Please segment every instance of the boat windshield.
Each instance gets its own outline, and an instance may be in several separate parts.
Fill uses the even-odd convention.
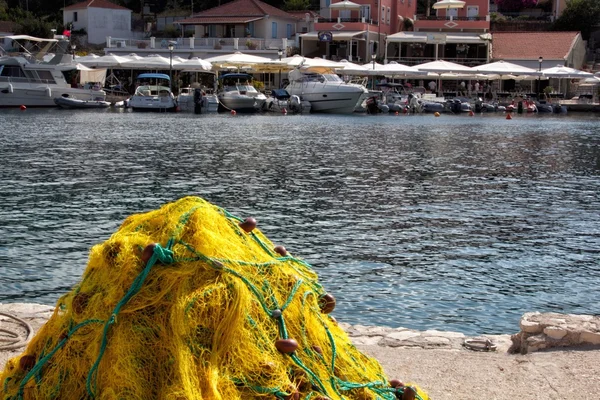
[[[334,74],[322,74],[311,73],[307,74],[304,74],[302,81],[307,82],[322,82],[320,83],[329,82],[342,83],[343,81],[338,75]]]
[[[234,84],[232,85],[227,85],[223,87],[224,91],[229,92],[233,91],[246,92],[256,92],[256,90],[253,85],[247,84]]]

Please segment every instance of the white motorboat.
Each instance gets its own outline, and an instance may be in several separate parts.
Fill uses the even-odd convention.
[[[177,98],[177,102],[181,111],[188,112],[193,112],[197,114],[211,112],[217,112],[219,103],[217,96],[215,94],[207,92],[207,90],[197,87],[188,86],[188,87],[181,88]]]
[[[156,112],[177,111],[177,101],[171,89],[171,81],[168,75],[160,73],[144,73],[137,76],[136,80],[137,86],[134,94],[129,100],[128,104],[130,108],[135,111],[152,111]]]
[[[219,89],[217,95],[219,102],[219,111],[226,111],[247,112],[256,112],[262,110],[267,97],[262,93],[256,90],[252,83],[252,76],[244,73],[230,73],[224,75],[219,78]]]
[[[292,95],[297,95],[303,100],[310,102],[312,112],[336,113],[353,113],[358,104],[368,97],[368,90],[362,85],[344,82],[339,76],[334,73],[329,73],[311,72],[311,68],[305,69],[301,67],[293,70],[289,72],[289,79],[290,83],[285,89]]]
[[[72,55],[67,54],[68,41],[60,39],[43,39],[25,35],[0,36],[0,39],[10,39],[15,43],[22,41],[45,46],[35,54],[31,51],[22,46],[22,52],[15,55],[0,57],[0,107],[56,107],[54,98],[74,98],[84,101],[105,101],[106,94],[99,86],[86,88],[72,87],[65,78],[64,72],[78,69],[78,65],[74,63]],[[43,61],[44,55],[48,56],[51,49],[55,51],[55,55],[47,61]]]
[[[54,99],[55,104],[60,107],[66,109],[80,109],[101,108],[105,108],[110,107],[111,103],[106,101],[98,100],[82,100],[71,97],[58,97]]]

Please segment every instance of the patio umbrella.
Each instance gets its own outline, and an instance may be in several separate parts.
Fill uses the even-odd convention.
[[[440,73],[471,73],[475,70],[467,66],[443,60],[435,60],[437,61],[426,62],[428,63],[419,64],[413,67],[421,71]]]
[[[100,56],[92,53],[85,56],[76,57],[76,61],[79,63],[83,63],[84,64],[87,62],[92,62],[98,59]]]
[[[239,67],[249,65],[264,63],[273,61],[272,59],[265,57],[256,56],[242,53],[238,51],[238,52],[207,58],[204,60],[211,63],[215,67],[220,68],[224,68],[228,66],[237,66]]]
[[[89,67],[104,67],[109,68],[120,67],[126,62],[131,60],[126,57],[109,54],[87,61],[78,59],[76,61]]]
[[[550,78],[556,78],[579,79],[583,79],[595,76],[591,73],[567,67],[561,65],[557,65],[556,67],[547,68],[540,71],[542,74]]]
[[[171,68],[176,66],[179,62],[175,59],[171,60],[171,59],[157,54],[153,54],[136,60],[131,60],[123,63],[122,66],[124,67],[136,69],[148,69],[163,70]]]
[[[502,76],[511,74],[514,75],[528,75],[539,76],[540,74],[539,72],[531,68],[526,67],[516,64],[501,60],[496,62],[491,63],[477,66],[472,68],[472,71],[483,74],[497,74]]]
[[[350,1],[348,0],[343,0],[343,1],[331,4],[328,9],[335,10],[359,10],[361,7],[361,5]]]
[[[464,7],[466,3],[465,1],[455,0],[442,0],[433,4],[432,8],[437,10],[440,9],[449,9],[462,8]]]
[[[177,70],[186,71],[210,71],[212,67],[211,63],[205,60],[201,59],[195,56],[194,58],[182,61],[173,66],[173,69]]]

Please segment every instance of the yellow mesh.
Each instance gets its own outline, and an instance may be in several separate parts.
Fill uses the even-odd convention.
[[[107,241],[92,248],[87,268],[80,283],[70,292],[60,298],[54,314],[33,339],[23,354],[10,360],[0,376],[2,399],[167,399],[172,400],[223,399],[395,399],[412,390],[402,386],[392,389],[378,362],[358,351],[328,313],[334,303],[319,284],[317,275],[307,263],[276,248],[257,228],[248,232],[240,227],[241,219],[200,198],[187,197],[151,212],[130,216]],[[423,392],[415,388],[418,400],[427,398]]]

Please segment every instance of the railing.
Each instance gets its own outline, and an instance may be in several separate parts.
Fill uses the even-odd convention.
[[[11,77],[1,76],[0,78],[0,82],[17,83],[21,83],[42,84],[56,84],[55,80],[39,79],[23,77]]]
[[[440,21],[447,21],[451,20],[456,21],[486,21],[487,16],[468,16],[470,17],[462,16],[441,16],[431,15],[427,16],[423,14],[421,15],[416,15],[416,20]]]
[[[284,41],[287,41],[287,47],[296,45],[293,39],[274,39],[252,38],[218,38],[214,37],[194,38],[152,38],[143,40],[137,39],[114,38],[110,37],[107,40],[107,47],[112,48],[127,48],[133,51],[136,49],[158,49],[167,50],[171,42],[176,50],[199,49],[213,48],[211,49],[236,50],[244,51],[251,50],[276,50],[285,48]]]
[[[488,59],[484,58],[478,58],[446,57],[438,57],[438,59],[444,59],[444,60],[471,67],[486,64]],[[437,60],[433,57],[388,57],[388,61],[396,61],[402,64],[411,66]]]

